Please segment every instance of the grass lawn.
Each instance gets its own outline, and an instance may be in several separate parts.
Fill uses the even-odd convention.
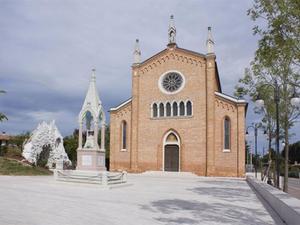
[[[28,165],[23,165],[23,164],[14,160],[9,159],[2,157],[0,157],[0,175],[23,175],[27,176],[38,175],[52,175],[52,172],[44,168],[27,166]]]

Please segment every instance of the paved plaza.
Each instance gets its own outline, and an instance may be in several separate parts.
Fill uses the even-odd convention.
[[[105,190],[96,185],[55,182],[51,176],[22,177],[0,176],[0,225],[16,225],[20,224],[27,225],[81,225],[85,224],[90,225],[128,225],[135,224],[139,225],[170,224],[280,224],[278,219],[267,206],[263,204],[244,180],[238,179],[198,177],[190,174],[177,175],[171,174],[129,174],[128,179],[130,186],[114,188],[110,190]]]

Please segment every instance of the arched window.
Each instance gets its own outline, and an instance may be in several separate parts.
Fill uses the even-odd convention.
[[[180,116],[184,116],[185,114],[185,107],[183,102],[180,102],[179,109],[180,107]]]
[[[227,117],[225,117],[224,122],[224,149],[229,150],[230,148],[230,125],[231,127],[230,123],[230,119]]]
[[[168,103],[166,105],[166,116],[169,117],[171,116],[171,105],[172,104]]]
[[[173,116],[178,116],[178,107],[177,102],[174,102],[172,108],[173,106]]]
[[[121,130],[122,130],[122,134],[121,139],[122,137],[121,141],[122,141],[121,145],[123,150],[125,150],[127,147],[127,125],[126,121],[122,121]]]
[[[189,116],[193,115],[192,114],[192,105],[191,101],[187,101],[186,108],[188,117]]]
[[[162,103],[160,103],[159,108],[159,116],[162,117],[164,116],[164,104]]]
[[[158,115],[158,108],[156,103],[154,103],[153,106],[152,111],[153,109],[153,115],[152,113],[153,117],[157,117]]]

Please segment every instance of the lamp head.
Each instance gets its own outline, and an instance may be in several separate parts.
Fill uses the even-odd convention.
[[[264,107],[264,101],[260,96],[260,94],[258,94],[255,101],[255,106],[260,109]]]
[[[295,107],[300,107],[300,98],[295,89],[294,88],[294,92],[293,95],[291,99],[291,105]]]

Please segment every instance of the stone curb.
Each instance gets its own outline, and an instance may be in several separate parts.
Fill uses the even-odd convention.
[[[272,186],[262,182],[250,176],[247,176],[246,179],[249,185],[268,203],[279,216],[286,224],[293,225],[299,225],[300,217],[300,200],[296,199],[297,198],[292,197],[286,193],[277,189]]]

